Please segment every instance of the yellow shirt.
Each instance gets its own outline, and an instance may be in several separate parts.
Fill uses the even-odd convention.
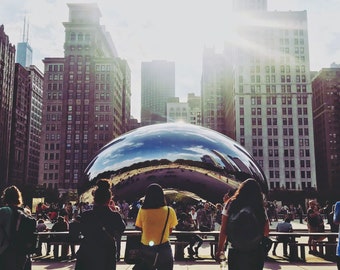
[[[136,220],[135,225],[142,229],[142,235],[141,242],[145,245],[160,245],[160,240],[166,219],[168,210],[167,211],[168,206],[164,206],[156,209],[146,209],[140,208]],[[162,243],[169,241],[170,229],[174,228],[178,223],[176,214],[173,208],[169,207],[169,216],[163,238],[161,242]]]

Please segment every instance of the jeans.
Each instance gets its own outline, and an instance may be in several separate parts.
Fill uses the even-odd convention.
[[[231,270],[262,270],[264,266],[264,251],[262,246],[260,246],[257,249],[249,251],[242,251],[232,248],[228,249],[228,269]]]

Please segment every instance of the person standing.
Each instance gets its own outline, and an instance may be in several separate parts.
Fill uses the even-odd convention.
[[[150,267],[154,265],[156,254],[158,251],[158,258],[155,265],[155,269],[168,270],[173,270],[173,256],[169,240],[169,236],[178,223],[177,217],[175,211],[172,207],[167,206],[163,190],[161,186],[155,183],[150,185],[149,185],[146,191],[144,203],[138,212],[135,224],[136,227],[141,229],[142,233],[141,241],[142,245],[142,256],[146,265]]]
[[[340,201],[339,201],[335,204],[333,220],[334,224],[340,224]],[[337,262],[337,266],[338,270],[340,270],[340,237],[340,228],[339,226],[339,231],[337,247],[336,254]]]
[[[310,232],[324,232],[324,224],[323,219],[319,211],[319,208],[315,200],[310,200],[309,203],[309,207],[307,211],[307,215],[306,218],[308,230]],[[309,253],[312,254],[318,254],[315,243],[316,240],[322,241],[325,237],[320,237],[310,236],[308,241],[309,247]]]
[[[210,204],[207,202],[205,202],[203,208],[200,208],[197,212],[198,229],[203,232],[207,231],[211,231],[212,227],[212,215],[210,207]]]
[[[94,205],[92,210],[86,211],[81,214],[80,222],[81,226],[80,227],[83,236],[77,255],[75,270],[91,270],[95,269],[108,270],[116,270],[116,244],[114,236],[117,233],[122,233],[125,229],[125,225],[119,213],[115,212],[114,205],[112,202],[112,194],[110,184],[107,180],[99,180],[97,184],[97,188],[94,192]]]
[[[14,233],[16,221],[14,212],[15,213],[19,210],[24,212],[24,209],[20,207],[23,205],[22,193],[17,187],[13,185],[6,188],[3,192],[2,197],[2,201],[5,206],[0,209],[0,228],[4,229],[0,233],[4,234],[5,238],[1,238],[6,240],[8,244],[6,249],[1,252],[0,259],[0,269],[27,270],[31,269],[31,261],[30,256],[17,251],[16,246],[11,239],[11,234]]]
[[[253,179],[248,179],[241,183],[235,194],[231,197],[229,203],[224,208],[222,214],[222,224],[219,236],[218,247],[215,259],[219,262],[224,254],[225,243],[231,236],[227,234],[228,224],[228,219],[235,214],[238,213],[245,208],[250,208],[255,216],[261,236],[269,236],[269,222],[265,211],[263,197],[259,184]],[[232,243],[230,247],[228,247],[228,270],[262,270],[264,266],[264,262],[266,255],[265,248],[260,241],[257,246],[249,250],[244,250],[236,248]],[[253,226],[256,224],[250,224]]]

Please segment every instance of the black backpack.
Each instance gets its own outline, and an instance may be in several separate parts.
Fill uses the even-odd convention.
[[[11,244],[14,249],[20,254],[32,254],[36,252],[37,248],[37,235],[35,234],[36,230],[36,219],[29,215],[25,213],[23,209],[19,208],[13,210],[12,228],[11,237]]]
[[[228,217],[227,226],[227,240],[231,243],[233,248],[244,251],[254,250],[254,249],[258,248],[262,241],[263,235],[263,228],[261,228],[260,223],[257,218],[251,207],[244,207],[239,211],[235,213],[229,213]]]

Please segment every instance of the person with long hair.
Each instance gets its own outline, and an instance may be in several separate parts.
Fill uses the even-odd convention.
[[[142,233],[141,241],[142,247],[142,255],[144,263],[148,266],[144,267],[139,269],[147,269],[153,266],[157,269],[168,270],[173,270],[173,256],[169,240],[169,236],[178,223],[176,214],[173,208],[167,205],[162,187],[155,183],[150,185],[149,185],[146,191],[144,202],[138,213],[135,224],[136,227],[141,229]],[[138,264],[134,269],[138,268]],[[158,254],[157,259],[156,254]]]
[[[269,236],[269,222],[265,211],[262,191],[258,183],[253,179],[248,179],[241,183],[239,187],[224,208],[222,214],[222,223],[219,238],[218,247],[216,255],[216,260],[219,261],[224,254],[226,241],[228,241],[227,229],[228,223],[228,217],[239,212],[246,207],[250,208],[254,214],[262,231],[263,228],[263,236]],[[230,245],[228,245],[228,270],[262,270],[264,266],[264,262],[266,254],[264,246],[260,243],[256,247],[250,250],[241,250]]]
[[[2,228],[2,232],[5,236],[4,240],[6,240],[8,244],[7,248],[1,252],[0,259],[0,269],[31,269],[31,260],[29,256],[18,251],[13,241],[11,236],[14,232],[15,225],[17,224],[16,215],[15,213],[19,210],[23,212],[25,211],[22,207],[23,203],[22,192],[15,186],[13,185],[6,188],[3,192],[1,199],[4,206],[0,208],[0,227]]]
[[[80,221],[80,228],[81,232],[84,237],[81,242],[77,255],[76,265],[75,269],[84,270],[91,270],[95,269],[108,270],[116,270],[116,241],[114,237],[116,233],[122,234],[125,229],[126,225],[123,221],[119,213],[116,212],[113,205],[112,194],[109,182],[105,180],[99,180],[97,184],[97,188],[94,192],[94,205],[93,210],[86,211],[81,214]]]

